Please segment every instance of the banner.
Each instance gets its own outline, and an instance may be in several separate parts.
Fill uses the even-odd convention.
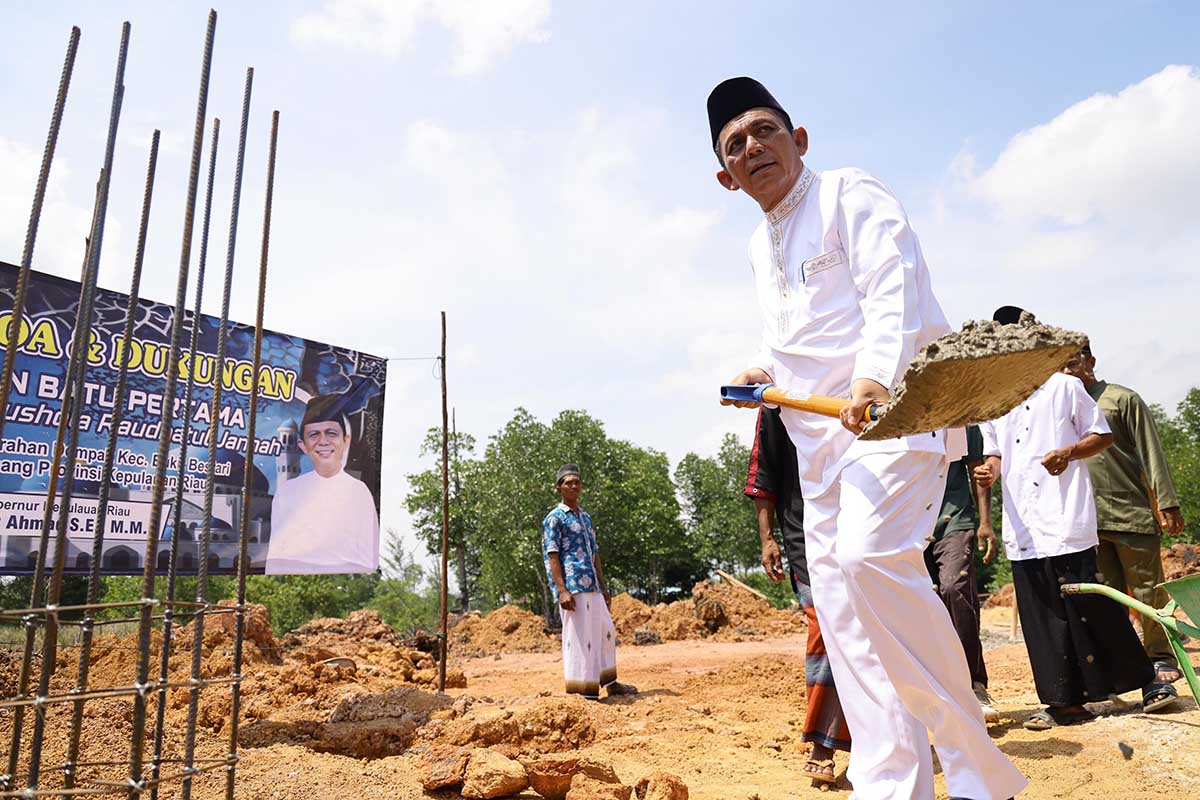
[[[99,492],[108,437],[116,424],[118,437],[100,558],[104,574],[142,574],[159,435],[164,419],[173,424],[155,569],[165,574],[173,539],[178,536],[178,573],[197,572],[200,535],[205,526],[205,489],[213,481],[209,574],[234,574],[237,568],[244,479],[250,470],[248,571],[281,574],[373,572],[379,561],[380,465],[386,361],[379,357],[266,330],[263,336],[254,453],[247,463],[249,397],[253,378],[253,326],[229,323],[225,363],[217,364],[218,318],[199,317],[199,346],[194,360],[188,351],[194,318],[190,311],[185,318],[174,407],[163,412],[173,307],[140,300],[132,340],[127,348],[122,338],[129,296],[99,289],[89,342],[72,505],[64,510],[56,497],[50,512],[54,522],[67,513],[67,573],[88,572],[95,541]],[[19,268],[0,262],[0,348],[17,355],[0,454],[0,574],[28,574],[34,569],[45,510],[80,284],[32,271],[23,319],[17,327],[10,312]],[[128,382],[120,424],[114,422],[116,384],[121,363],[128,365]],[[216,442],[211,442],[212,396],[217,380],[223,391]],[[180,459],[185,418],[190,421],[185,460]],[[191,405],[185,408],[186,380],[195,379]],[[217,449],[213,476],[208,475],[209,445]],[[175,505],[180,511],[179,531],[174,531]]]

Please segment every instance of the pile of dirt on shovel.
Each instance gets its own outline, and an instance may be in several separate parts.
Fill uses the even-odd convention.
[[[704,580],[694,586],[691,598],[667,604],[647,605],[625,593],[613,598],[612,613],[619,641],[625,644],[649,640],[671,641],[710,638],[720,641],[755,640],[794,633],[806,629],[805,617],[799,611],[775,609],[770,603],[739,587],[727,583]]]

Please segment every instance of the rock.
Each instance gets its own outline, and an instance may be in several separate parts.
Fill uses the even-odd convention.
[[[619,779],[611,766],[585,757],[579,757],[570,754],[546,755],[525,763],[531,786],[539,795],[548,800],[564,800],[571,786],[573,777],[579,773],[602,783],[620,784]]]
[[[648,628],[643,627],[635,630],[633,636],[634,644],[639,646],[661,644],[661,638],[658,633]]]
[[[600,781],[581,772],[573,776],[570,788],[563,800],[630,800],[632,793],[632,788],[619,783]]]
[[[454,669],[448,669],[446,675],[446,680],[445,684],[446,688],[467,688],[467,679],[465,674],[462,670]]]
[[[431,748],[423,754],[418,763],[418,773],[422,786],[426,791],[462,785],[470,756],[470,751],[466,748],[442,745],[438,745]]]
[[[466,769],[463,785],[460,791],[462,797],[474,800],[504,797],[517,794],[527,788],[530,784],[525,768],[520,763],[492,750],[476,749],[471,752]]]
[[[640,800],[688,800],[689,796],[688,788],[679,777],[669,773],[661,772],[655,772],[642,778],[635,787],[636,797]]]

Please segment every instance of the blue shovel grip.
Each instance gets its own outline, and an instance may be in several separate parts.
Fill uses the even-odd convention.
[[[761,384],[759,385],[725,385],[720,388],[722,400],[763,403],[763,394],[765,390],[771,388],[774,384]]]

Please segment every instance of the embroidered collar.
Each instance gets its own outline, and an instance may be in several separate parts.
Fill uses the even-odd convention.
[[[815,179],[815,173],[806,166],[795,185],[786,197],[767,213],[768,222],[773,225],[778,224],[790,214],[801,202]]]

